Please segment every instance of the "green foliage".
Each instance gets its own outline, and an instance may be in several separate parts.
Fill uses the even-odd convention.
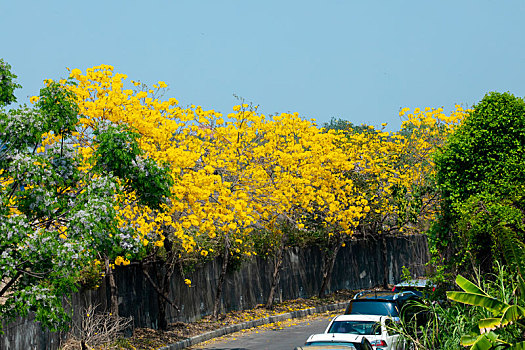
[[[352,122],[339,118],[332,117],[329,123],[323,123],[322,127],[325,131],[332,130],[342,132],[346,132],[351,134],[356,133],[361,133],[369,130],[368,125],[364,124],[358,125],[354,125]]]
[[[8,105],[16,101],[16,97],[14,95],[14,90],[22,86],[18,84],[14,80],[18,77],[13,73],[11,71],[11,66],[6,62],[2,59],[0,59],[0,108]]]
[[[522,210],[518,207],[519,201],[514,197],[508,196],[504,198],[500,198],[494,194],[485,192],[470,197],[467,201],[460,203],[456,206],[458,214],[457,231],[460,235],[463,242],[464,248],[467,252],[471,252],[463,258],[471,257],[473,266],[480,266],[484,272],[492,269],[493,261],[497,260],[508,264],[515,260],[519,255],[512,256],[511,259],[507,259],[505,252],[509,247],[507,243],[517,241],[523,241],[524,225],[523,221],[524,219]],[[513,248],[517,245],[512,244]]]
[[[476,331],[465,332],[461,339],[461,343],[471,349],[497,349],[501,348],[522,349],[525,345],[525,282],[523,278],[523,272],[525,268],[524,256],[525,246],[521,239],[516,236],[516,230],[508,228],[513,225],[522,226],[521,211],[507,207],[508,203],[498,203],[490,202],[489,206],[479,202],[474,202],[483,209],[483,215],[472,220],[483,227],[489,226],[481,229],[498,233],[493,236],[509,268],[496,263],[498,274],[483,285],[481,281],[476,284],[459,275],[455,281],[464,292],[451,291],[447,292],[447,297],[458,302],[474,306],[486,311],[483,318],[476,321],[480,334]]]
[[[318,236],[314,236],[318,233],[312,230],[304,229],[301,230],[283,222],[279,222],[274,225],[272,230],[265,228],[254,229],[253,233],[250,235],[250,239],[253,243],[254,250],[257,255],[263,257],[273,257],[278,254],[278,250],[290,247],[302,247],[309,244],[314,244]]]
[[[413,305],[405,305],[409,308],[413,306],[417,308],[420,313],[426,315],[427,322],[422,324],[418,324],[415,318],[402,317],[399,324],[396,329],[408,342],[413,344],[415,349],[424,350],[437,350],[435,349],[447,350],[458,349],[462,335],[471,331],[475,325],[475,321],[483,317],[478,310],[466,306],[458,303],[436,302],[431,302],[425,299],[423,302],[413,303]]]
[[[392,202],[398,209],[395,225],[398,227],[402,227],[410,224],[415,225],[421,224],[421,213],[424,206],[423,199],[435,194],[435,187],[429,184],[414,184],[409,188],[395,184],[392,189]],[[426,179],[431,183],[432,179]]]
[[[4,114],[0,113],[0,141],[2,145],[0,149],[0,161],[6,161],[6,157],[8,153],[15,149],[29,149],[34,150],[36,146],[38,146],[45,131],[43,127],[43,122],[44,116],[36,110],[25,107],[21,107],[21,108],[9,111],[9,114]]]
[[[455,280],[463,291],[446,292],[449,299],[472,306],[467,312],[476,314],[471,321],[471,327],[463,327],[461,331],[461,343],[473,349],[522,348],[525,328],[525,286],[523,282],[525,229],[523,216],[525,180],[525,102],[507,93],[491,93],[478,103],[436,156],[437,180],[443,199],[441,216],[429,235],[435,259],[442,259],[450,263],[452,270],[460,270],[472,276],[478,267],[487,278],[474,283],[459,275]],[[497,275],[486,274],[497,267]],[[503,261],[505,266],[499,266],[496,261]],[[441,270],[443,276],[447,273]]]
[[[253,242],[254,246],[254,250],[257,255],[263,257],[270,257],[274,255],[280,242],[280,235],[278,238],[275,232],[264,228],[254,229],[254,230],[250,237]]]
[[[322,128],[323,128],[327,131],[328,130],[343,131],[347,131],[353,129],[354,125],[349,121],[339,118],[332,117],[328,123],[323,123]]]
[[[412,275],[410,271],[406,266],[402,266],[401,280],[404,281],[410,281],[412,279]]]
[[[75,134],[79,110],[71,93],[57,84],[48,81],[47,86],[40,90],[40,98],[34,109],[25,107],[0,114],[0,282],[0,298],[0,321],[8,321],[33,311],[37,320],[52,330],[67,327],[69,315],[64,308],[63,298],[78,290],[80,282],[87,287],[94,287],[100,278],[99,258],[113,259],[118,255],[131,259],[139,256],[145,249],[131,222],[117,221],[118,194],[130,190],[136,190],[138,199],[154,208],[158,208],[169,188],[170,179],[165,166],[158,166],[139,151],[136,135],[122,128],[96,128],[93,134],[84,137],[95,137],[98,148],[95,159],[98,163],[93,169],[87,170],[77,147],[79,142]],[[0,96],[8,96],[13,90],[2,90],[5,86],[0,84]],[[52,139],[43,145],[44,134],[52,135]],[[1,60],[0,69],[7,67]]]
[[[97,148],[95,152],[96,169],[100,171],[113,173],[113,175],[123,179],[128,179],[128,184],[131,190],[136,191],[138,197],[142,204],[148,205],[151,208],[155,209],[159,208],[164,199],[170,195],[170,188],[173,182],[167,165],[158,165],[154,160],[144,157],[144,153],[140,147],[137,141],[140,135],[121,125],[101,125],[95,132]]]
[[[94,211],[101,212],[102,205],[111,194],[101,182],[85,185],[83,193],[65,190],[72,187],[78,189],[82,178],[78,170],[79,160],[70,144],[58,143],[49,146],[45,153],[35,152],[41,145],[40,139],[52,120],[61,124],[66,119],[75,120],[77,116],[74,108],[65,109],[60,121],[49,115],[46,110],[33,110],[22,108],[3,115],[0,121],[0,142],[3,146],[0,158],[0,253],[0,280],[5,284],[0,292],[5,301],[0,307],[1,320],[8,320],[34,312],[37,320],[50,329],[55,330],[67,323],[68,315],[62,305],[64,296],[76,291],[80,269],[90,260],[86,230],[87,225],[91,231],[97,232],[94,227],[106,222],[99,212],[96,216]],[[93,189],[97,186],[103,185],[102,198],[93,196]],[[69,226],[69,239],[63,234],[65,225]],[[56,89],[54,97],[61,99],[62,90]],[[55,124],[59,132],[67,130],[60,124]]]
[[[525,169],[523,165],[525,161],[525,103],[522,98],[517,98],[508,93],[492,93],[487,95],[475,106],[473,111],[457,129],[448,141],[446,145],[436,158],[436,164],[438,172],[437,179],[446,200],[454,203],[466,200],[472,195],[484,192],[491,192],[502,196],[510,194],[522,186],[525,178]]]
[[[506,305],[498,300],[494,298],[489,295],[478,286],[468,280],[460,275],[457,275],[456,282],[465,292],[457,292],[453,291],[447,292],[447,297],[452,300],[460,302],[471,305],[480,306],[485,308],[494,313],[501,313],[505,309]]]
[[[500,275],[499,280],[504,283],[498,284],[490,284],[488,287],[497,292],[500,296],[492,296],[481,287],[473,283],[459,275],[456,280],[463,292],[451,291],[447,293],[447,297],[452,300],[462,303],[479,307],[489,311],[488,317],[478,320],[478,326],[481,334],[470,333],[462,336],[461,341],[462,345],[469,346],[471,350],[478,349],[485,350],[511,346],[511,348],[520,348],[524,342],[525,338],[524,334],[525,328],[525,295],[513,292],[523,287],[523,280],[520,275],[509,280],[501,276],[508,273],[502,269]],[[521,284],[520,288],[516,284]],[[513,291],[510,296],[509,291]]]
[[[449,301],[435,301],[425,300],[414,305],[419,310],[428,315],[428,322],[424,324],[417,324],[415,318],[409,319],[402,317],[399,331],[405,338],[414,344],[416,349],[429,350],[439,349],[446,350],[459,348],[460,343],[473,349],[503,349],[510,348],[511,343],[515,346],[524,340],[524,324],[517,318],[521,318],[519,308],[523,307],[523,295],[519,290],[519,277],[514,274],[506,267],[498,265],[496,273],[483,276],[474,283],[458,275],[457,282],[463,291],[448,291]],[[480,330],[485,331],[480,335]]]
[[[78,281],[81,287],[85,289],[93,289],[93,290],[98,288],[101,282],[103,273],[103,264],[99,261],[90,261],[82,269],[79,274]]]
[[[75,131],[75,126],[78,121],[79,108],[74,100],[73,94],[58,83],[54,82],[49,82],[48,85],[40,90],[40,97],[38,101],[34,106],[39,109],[41,114],[47,116],[42,121],[41,130],[47,132],[52,132],[56,135],[71,136],[72,132]]]
[[[97,146],[95,154],[96,167],[98,171],[104,171],[112,173],[118,177],[123,177],[135,168],[137,156],[142,153],[137,141],[139,134],[135,133],[123,126],[111,125],[99,125],[94,133]]]
[[[432,249],[451,265],[452,270],[468,268],[471,272],[475,266],[481,265],[482,271],[489,272],[495,260],[505,261],[501,254],[501,245],[505,237],[512,235],[522,241],[525,237],[523,227],[523,197],[525,193],[525,118],[525,101],[508,93],[490,93],[479,102],[447,141],[446,145],[436,154],[437,183],[442,193],[442,212],[436,224],[432,227],[429,236]]]

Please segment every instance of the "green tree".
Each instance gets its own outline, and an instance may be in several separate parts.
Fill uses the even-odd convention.
[[[8,321],[32,311],[43,325],[55,330],[66,325],[69,316],[63,306],[63,298],[78,289],[80,276],[86,266],[121,255],[140,256],[144,247],[131,224],[119,222],[117,212],[119,196],[125,195],[129,188],[136,190],[144,203],[150,205],[155,201],[160,201],[168,174],[164,168],[147,162],[138,150],[124,145],[134,145],[137,136],[125,127],[114,127],[104,124],[96,125],[93,145],[95,152],[95,167],[85,167],[85,160],[79,152],[75,133],[79,112],[72,93],[59,84],[49,81],[42,90],[34,109],[26,107],[0,112],[0,321]],[[152,188],[153,197],[140,195],[140,191],[150,189],[159,183],[159,188]],[[4,101],[13,101],[9,87],[0,94],[7,97]],[[111,167],[107,163],[107,154],[114,154]],[[130,160],[123,166],[118,164],[126,160]],[[125,168],[126,173],[114,170]],[[109,138],[120,142],[109,142]]]
[[[438,181],[447,201],[454,203],[466,200],[472,195],[487,191],[503,196],[509,195],[522,188],[525,177],[525,169],[523,165],[525,158],[525,102],[520,98],[515,97],[508,93],[489,93],[474,108],[472,112],[457,129],[437,157]]]
[[[437,182],[442,193],[443,207],[439,221],[431,230],[430,239],[436,250],[445,261],[450,261],[453,269],[471,262],[470,256],[474,257],[474,265],[481,263],[484,271],[490,269],[494,259],[492,252],[497,251],[497,236],[502,231],[495,228],[511,216],[514,224],[509,226],[523,240],[525,234],[518,223],[524,219],[518,217],[523,210],[523,195],[525,191],[525,117],[525,101],[508,93],[494,93],[485,96],[450,137],[446,144],[436,156]],[[480,216],[480,211],[489,215]],[[503,208],[498,202],[505,204]]]
[[[14,94],[14,90],[22,86],[15,82],[15,80],[18,77],[13,73],[11,71],[11,66],[2,59],[0,59],[0,108],[8,105],[12,103],[16,102],[16,98]]]

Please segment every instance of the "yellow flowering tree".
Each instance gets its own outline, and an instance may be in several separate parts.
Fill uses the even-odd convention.
[[[460,109],[446,117],[441,110],[417,110],[408,115],[400,132],[390,133],[363,126],[358,132],[321,132],[312,121],[303,120],[297,114],[285,113],[268,118],[245,104],[234,107],[233,112],[226,116],[213,110],[204,110],[197,106],[179,107],[176,99],[161,100],[166,84],[160,81],[150,89],[139,82],[130,82],[136,86],[126,89],[126,75],[114,73],[111,66],[98,66],[83,73],[76,69],[71,71],[69,89],[76,95],[81,115],[77,137],[88,169],[90,158],[98,151],[92,142],[94,126],[104,124],[109,128],[125,126],[138,135],[137,145],[144,153],[144,159],[150,159],[158,164],[170,164],[170,199],[158,208],[138,203],[146,201],[134,187],[119,199],[118,214],[121,224],[133,226],[141,243],[155,260],[161,259],[164,265],[153,280],[145,267],[145,273],[166,303],[171,273],[186,259],[207,259],[221,255],[222,266],[216,287],[216,300],[213,314],[217,314],[225,274],[229,264],[254,253],[252,236],[254,229],[264,229],[271,234],[275,244],[274,290],[287,237],[283,226],[292,228],[297,234],[314,235],[325,249],[325,264],[321,294],[326,290],[338,250],[357,230],[380,233],[396,231],[411,232],[422,230],[435,211],[436,195],[429,191],[434,168],[429,156],[463,115]],[[126,262],[129,256],[116,259],[116,264]],[[271,292],[267,305],[274,299]]]
[[[248,233],[240,229],[254,223],[247,193],[236,189],[235,178],[242,174],[243,159],[231,160],[230,146],[223,141],[230,138],[236,126],[220,128],[223,135],[218,139],[212,127],[224,123],[220,114],[193,106],[186,108],[177,107],[177,100],[161,101],[156,97],[166,85],[162,81],[147,90],[138,82],[133,82],[137,88],[133,90],[124,88],[125,75],[115,74],[111,66],[102,66],[87,70],[86,75],[76,69],[72,71],[70,77],[75,83],[68,85],[78,98],[78,104],[82,114],[80,138],[84,147],[84,154],[87,160],[94,152],[89,140],[93,126],[102,123],[127,126],[140,135],[139,144],[147,159],[170,164],[172,182],[170,199],[159,211],[147,206],[141,206],[137,204],[138,195],[130,193],[120,202],[119,217],[123,223],[128,222],[136,228],[143,245],[151,248],[151,257],[163,259],[163,269],[158,270],[156,282],[144,271],[165,302],[169,302],[166,297],[169,286],[169,278],[174,270],[175,264],[198,251],[205,256],[214,249],[205,250],[201,247],[211,247],[209,241],[216,241],[225,247],[225,256],[229,257],[232,252],[244,251],[245,241],[242,237]],[[225,169],[221,174],[214,168]],[[162,305],[159,311],[165,311]],[[164,254],[158,255],[159,250]]]
[[[323,213],[325,225],[336,222],[349,237],[353,226],[355,227],[361,214],[361,209],[352,205],[359,201],[358,196],[347,197],[346,193],[352,193],[352,182],[343,176],[344,172],[352,167],[344,153],[335,144],[336,134],[322,133],[313,122],[301,119],[298,114],[283,113],[272,117],[257,114],[252,110],[246,110],[246,104],[235,108],[237,113],[229,115],[230,120],[235,120],[225,129],[219,128],[213,129],[218,140],[226,140],[225,145],[232,153],[231,159],[237,164],[243,164],[242,171],[229,172],[239,174],[235,178],[236,188],[250,198],[253,206],[251,210],[257,227],[264,229],[257,232],[271,236],[274,262],[273,280],[267,302],[267,306],[271,306],[282,261],[282,254],[287,242],[287,231],[292,230],[297,234],[307,233],[305,226],[307,215],[317,210]],[[222,133],[229,128],[232,133],[228,136]],[[216,147],[223,154],[228,151],[220,147]]]
[[[295,234],[311,235],[312,231],[323,230],[344,240],[350,238],[362,215],[364,208],[360,205],[361,195],[355,191],[354,182],[345,175],[354,167],[346,155],[337,145],[340,137],[334,133],[322,133],[313,122],[303,120],[296,115],[279,115],[271,126],[272,130],[268,133],[271,147],[266,147],[266,157],[274,159],[274,169],[271,188],[278,200],[279,206],[275,207],[274,216],[284,218],[294,228]],[[267,305],[271,304],[280,265],[282,261],[282,255],[286,242],[285,230],[279,228],[277,237],[282,238],[277,240],[275,259],[274,279]],[[337,244],[337,249],[324,251],[325,260],[321,295],[326,289],[340,244]]]
[[[127,180],[120,182],[124,190],[119,197],[116,207],[116,218],[122,231],[117,236],[138,242],[142,255],[123,250],[123,255],[110,260],[111,255],[102,250],[98,252],[105,263],[105,268],[110,282],[113,313],[118,312],[117,289],[112,272],[114,265],[129,264],[131,258],[141,258],[150,246],[163,246],[163,238],[159,224],[155,219],[162,216],[167,203],[164,199],[170,196],[173,179],[165,158],[156,156],[154,152],[164,135],[159,135],[155,127],[163,117],[158,117],[177,101],[172,100],[164,103],[152,102],[143,96],[144,91],[123,90],[123,81],[126,77],[121,74],[114,74],[111,66],[100,66],[92,69],[88,69],[84,75],[77,69],[71,70],[69,79],[61,82],[76,98],[80,116],[75,135],[78,145],[78,149],[84,161],[82,166],[85,172],[93,170],[107,172],[120,177],[126,174]],[[49,135],[47,142],[53,142],[53,135]],[[97,164],[93,163],[93,159],[101,159]],[[152,130],[152,133],[144,133],[144,130]],[[157,86],[155,90],[159,91],[161,87]],[[126,226],[131,230],[123,230]],[[108,232],[110,239],[112,234]]]
[[[382,129],[378,130],[371,126],[361,126],[359,130],[349,129],[339,132],[347,137],[341,144],[356,165],[350,175],[366,197],[367,214],[359,223],[359,232],[363,235],[379,235],[383,243],[383,255],[386,260],[386,249],[384,235],[394,233],[412,234],[426,231],[439,208],[440,199],[434,183],[435,167],[431,155],[444,143],[448,136],[461,121],[466,111],[459,106],[447,116],[442,108],[434,109],[428,108],[422,109],[416,108],[411,114],[408,108],[402,109],[399,116],[404,118],[400,132],[387,132]],[[385,274],[384,284],[388,283]]]
[[[360,228],[370,232],[405,232],[412,233],[424,231],[436,210],[437,199],[433,182],[435,171],[431,155],[437,148],[441,146],[454,128],[461,120],[465,111],[458,105],[450,116],[445,115],[442,108],[436,109],[427,108],[423,110],[417,108],[410,114],[408,108],[402,110],[399,115],[406,118],[399,132],[387,132],[370,126],[362,128],[357,132],[350,130],[345,131],[346,138],[341,145],[352,159],[355,165],[351,175],[359,187],[366,193],[368,205],[370,209]]]

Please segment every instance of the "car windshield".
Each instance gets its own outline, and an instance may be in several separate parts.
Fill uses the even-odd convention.
[[[366,301],[356,302],[355,301],[350,303],[350,308],[348,314],[376,315],[383,315],[397,317],[400,315],[395,304],[396,303],[381,301]]]
[[[364,335],[381,335],[381,327],[379,323],[372,321],[334,321],[327,333],[346,333]]]

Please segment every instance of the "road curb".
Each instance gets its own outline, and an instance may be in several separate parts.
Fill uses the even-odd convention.
[[[175,350],[184,349],[190,346],[215,338],[240,331],[240,330],[252,328],[267,324],[269,324],[286,320],[305,317],[309,315],[331,311],[340,310],[346,308],[348,302],[342,302],[333,304],[318,306],[313,308],[298,310],[292,312],[276,315],[269,316],[267,317],[232,325],[192,337],[157,349],[158,350]]]

